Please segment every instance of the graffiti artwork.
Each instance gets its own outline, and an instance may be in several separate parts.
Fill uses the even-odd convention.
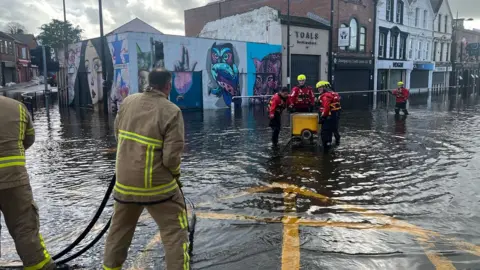
[[[193,82],[193,72],[198,62],[194,62],[192,66],[190,66],[189,54],[188,49],[184,46],[182,46],[181,53],[181,60],[176,62],[174,68],[175,74],[173,82],[175,90],[178,92],[177,101],[180,99],[184,99],[185,94],[189,91],[192,86]]]
[[[210,89],[209,90],[209,94],[213,94],[220,98],[222,97],[226,105],[230,106],[232,101],[232,97],[240,95],[240,90],[239,73],[238,68],[235,62],[235,56],[233,45],[230,43],[224,43],[218,44],[215,42],[210,49],[210,58],[211,66],[209,67],[211,76],[216,86]]]
[[[124,98],[128,96],[130,88],[129,81],[129,77],[127,64],[129,63],[128,43],[122,39],[120,41],[117,34],[114,41],[110,43],[111,53],[112,57],[112,61],[114,65],[114,78],[112,90],[110,96],[110,100],[112,107],[112,111],[117,111]]]
[[[155,40],[154,45],[154,53],[155,59],[153,59],[151,50],[142,50],[139,44],[136,44],[137,52],[138,79],[138,91],[141,93],[145,91],[148,87],[148,76],[151,70],[158,67],[164,67],[164,60],[163,43]],[[153,65],[152,60],[154,61],[155,65]]]
[[[281,86],[281,75],[282,77],[281,68],[281,53],[272,53],[267,55],[261,60],[254,58],[253,60],[255,65],[256,75],[255,83],[253,92],[255,96],[262,95],[270,95],[278,91]]]

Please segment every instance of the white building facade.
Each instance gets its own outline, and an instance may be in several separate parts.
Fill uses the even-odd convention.
[[[430,0],[380,0],[377,5],[377,11],[375,50],[375,73],[374,82],[375,90],[380,90],[393,89],[397,87],[397,82],[403,81],[406,87],[412,89],[426,89],[432,87],[432,80],[435,64],[432,59],[433,29],[434,14]]]
[[[432,87],[436,89],[441,89],[449,86],[450,76],[450,72],[452,71],[451,58],[453,24],[453,17],[448,0],[430,0],[434,11],[436,15],[433,26],[434,30],[433,51],[433,59],[435,62],[435,69],[433,75]]]

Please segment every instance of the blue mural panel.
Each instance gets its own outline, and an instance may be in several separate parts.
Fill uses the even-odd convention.
[[[172,72],[173,77],[172,80],[172,90],[170,94],[170,100],[183,110],[184,109],[203,109],[202,76],[202,72],[200,71],[198,72]]]
[[[248,96],[256,95],[254,96],[263,95],[270,95],[278,91],[282,86],[282,45],[276,45],[253,43],[247,43],[247,57],[248,87]]]

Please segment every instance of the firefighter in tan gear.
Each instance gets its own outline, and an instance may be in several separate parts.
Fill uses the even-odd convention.
[[[184,148],[184,124],[181,110],[174,104],[168,100],[172,85],[172,74],[164,69],[156,69],[149,74],[149,89],[145,92],[131,95],[124,99],[121,106],[114,125],[117,140],[116,177],[116,183],[114,189],[114,197],[115,201],[113,219],[106,242],[103,270],[120,270],[127,257],[127,253],[133,237],[137,222],[145,207],[159,227],[166,256],[166,265],[168,270],[190,270],[188,231],[188,225],[184,198],[179,186],[181,156]]]
[[[43,239],[39,231],[39,218],[38,209],[34,201],[33,195],[26,167],[25,151],[32,146],[35,140],[35,133],[30,115],[25,105],[15,100],[6,97],[0,96],[0,124],[1,128],[0,137],[0,214],[3,213],[6,225],[14,241],[17,252],[23,263],[25,270],[47,270],[56,269],[55,265],[46,249]]]

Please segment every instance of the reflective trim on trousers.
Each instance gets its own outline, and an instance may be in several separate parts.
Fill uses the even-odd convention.
[[[178,185],[176,179],[173,179],[172,181],[166,184],[154,187],[146,188],[142,188],[124,185],[117,182],[116,183],[114,189],[121,194],[125,195],[144,196],[153,196],[165,194],[170,192],[178,188]]]
[[[189,244],[190,243],[186,242],[184,244],[183,242],[183,247],[184,255],[183,253],[184,258],[184,262],[183,269],[186,270],[190,270],[190,258],[188,250],[189,250]]]
[[[51,258],[48,252],[47,252],[45,244],[42,236],[39,234],[40,243],[43,249],[44,259],[39,263],[35,265],[26,267],[25,266],[24,270],[40,270],[46,266],[51,260]]]
[[[103,269],[106,270],[121,270],[121,266],[119,267],[117,267],[111,268],[104,265],[103,264]]]
[[[188,227],[188,223],[187,219],[186,212],[184,209],[182,212],[180,212],[178,217],[181,229],[186,229]]]
[[[25,166],[26,163],[25,156],[7,156],[9,157],[4,157],[0,158],[0,168],[10,167],[15,166]]]

